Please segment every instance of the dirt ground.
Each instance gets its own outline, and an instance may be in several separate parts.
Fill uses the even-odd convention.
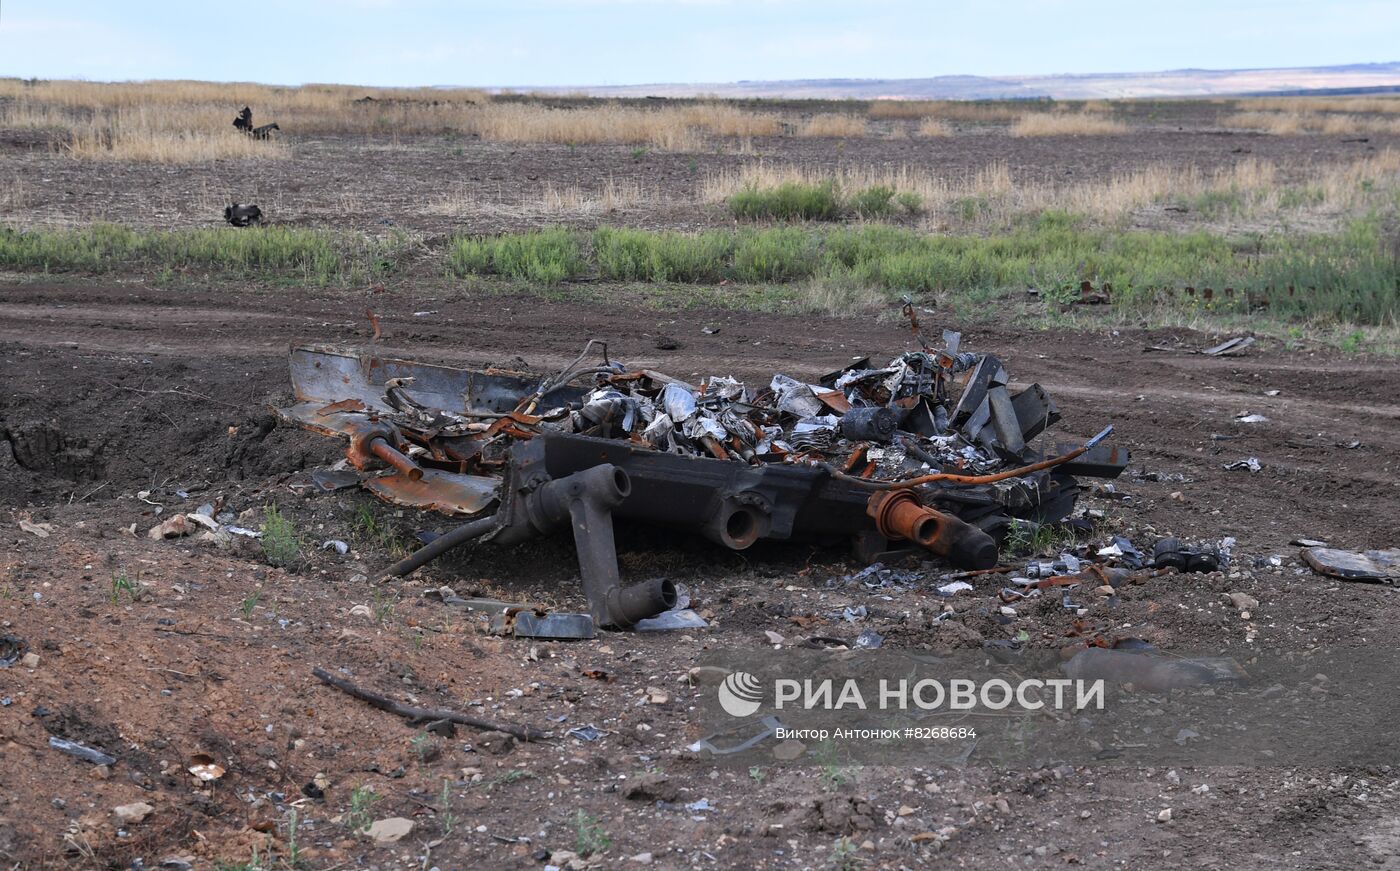
[[[844,771],[719,769],[683,750],[697,736],[686,672],[706,651],[767,649],[769,629],[788,640],[878,630],[893,649],[962,649],[1024,630],[1042,647],[1069,644],[1073,618],[1058,608],[1029,610],[1007,627],[988,619],[999,583],[980,579],[973,593],[942,601],[920,583],[881,599],[839,579],[856,568],[844,550],[794,545],[734,554],[696,541],[622,529],[623,576],[665,576],[687,586],[711,628],[674,634],[606,633],[596,641],[551,643],[489,637],[480,618],[423,595],[437,587],[583,609],[570,543],[552,540],[504,552],[472,551],[400,581],[376,577],[421,527],[445,529],[449,521],[397,511],[355,491],[305,498],[293,487],[340,455],[337,443],[278,424],[267,406],[288,400],[286,347],[301,340],[369,347],[366,306],[382,319],[381,352],[446,363],[560,367],[591,337],[608,339],[612,357],[683,376],[717,373],[764,381],[774,370],[812,378],[867,352],[879,358],[905,349],[908,332],[885,323],[697,310],[665,313],[501,295],[467,295],[439,285],[371,292],[74,281],[9,281],[0,286],[1,425],[10,444],[0,444],[0,633],[22,637],[39,662],[0,669],[0,858],[17,867],[155,867],[172,858],[203,868],[272,855],[314,868],[532,868],[569,863],[580,842],[578,810],[611,841],[595,868],[1061,867],[1324,868],[1400,865],[1400,794],[1394,769],[1072,767],[1030,770],[872,766]],[[1385,643],[1400,630],[1391,588],[1326,580],[1301,567],[1289,540],[1306,536],[1348,548],[1396,546],[1400,367],[1391,361],[1257,343],[1239,358],[1195,355],[1215,337],[1182,331],[1042,332],[991,323],[964,332],[964,348],[999,354],[1017,381],[1044,383],[1065,413],[1058,435],[1084,438],[1110,422],[1135,457],[1114,498],[1086,494],[1082,502],[1143,547],[1164,534],[1240,541],[1228,572],[1166,576],[1123,589],[1116,610],[1096,601],[1087,619],[1170,648],[1288,651],[1343,638]],[[296,525],[306,557],[294,572],[270,566],[251,541],[225,548],[144,537],[159,518],[209,502],[257,525],[273,504]],[[550,730],[554,739],[514,745],[466,728],[438,738],[319,684],[310,673],[320,665],[397,699]],[[49,749],[50,735],[89,743],[118,758],[104,769]],[[410,818],[410,835],[384,845],[352,831],[358,821]],[[195,754],[209,754],[228,773],[207,785],[185,772]],[[154,808],[144,821],[118,825],[112,810],[139,801]],[[1220,599],[1244,591],[1261,602],[1248,621]],[[853,625],[840,619],[843,606],[866,604],[871,616]],[[562,733],[588,724],[606,733],[591,743]],[[1224,470],[1225,463],[1252,455],[1262,471]],[[332,538],[349,542],[348,554],[317,548]],[[20,520],[50,527],[45,537],[20,529]],[[950,600],[955,618],[930,620]],[[652,792],[633,788],[650,771]],[[1237,423],[1246,411],[1269,421]]]
[[[911,134],[912,122],[874,122],[870,136],[845,139],[760,137],[745,141],[717,139],[702,153],[677,153],[627,146],[489,142],[457,135],[400,138],[286,133],[292,158],[266,161],[217,161],[177,167],[156,164],[88,163],[65,156],[55,138],[36,131],[0,131],[0,181],[13,184],[16,194],[0,200],[0,220],[18,226],[82,224],[98,220],[160,229],[221,225],[223,207],[230,201],[258,203],[272,223],[343,228],[383,235],[402,228],[430,239],[447,234],[517,231],[562,221],[585,227],[607,224],[692,230],[733,224],[722,205],[696,206],[698,188],[708,176],[754,164],[816,168],[865,167],[907,168],[953,179],[972,176],[989,165],[1005,164],[1017,186],[1056,186],[1100,180],[1152,166],[1193,167],[1207,174],[1250,159],[1279,165],[1283,182],[1307,181],[1311,167],[1345,163],[1400,144],[1400,135],[1275,135],[1226,129],[1219,119],[1229,108],[1202,103],[1134,104],[1131,131],[1122,135],[1015,138],[1001,125],[952,122],[953,136],[927,138]],[[1182,226],[1199,220],[1200,216],[1152,207],[1133,217],[1143,226]],[[605,201],[604,190],[635,185],[641,196],[618,202]],[[565,203],[551,202],[551,193],[565,195]]]

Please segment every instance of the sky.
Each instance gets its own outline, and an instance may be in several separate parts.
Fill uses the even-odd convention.
[[[105,80],[194,79],[292,84],[323,82],[388,86],[443,85],[533,87],[820,78],[916,78],[943,75],[1037,74],[1313,66],[1400,60],[1400,4],[1392,0],[1039,0],[882,0],[514,0],[463,2],[416,0],[0,0],[0,76]]]

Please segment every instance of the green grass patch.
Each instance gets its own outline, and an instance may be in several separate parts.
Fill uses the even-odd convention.
[[[573,233],[561,228],[521,234],[482,238],[459,237],[451,243],[448,254],[448,268],[458,276],[476,273],[491,273],[548,284],[552,284],[578,277],[582,272],[585,264],[580,243]]]
[[[929,235],[881,224],[826,229],[793,227],[685,233],[603,228],[592,234],[592,252],[586,255],[575,236],[552,230],[567,258],[569,275],[590,270],[611,281],[658,285],[731,283],[717,294],[689,290],[692,300],[747,300],[741,307],[754,307],[746,289],[822,311],[846,301],[914,294],[957,294],[975,301],[1034,288],[1050,303],[1074,300],[1081,281],[1113,285],[1115,305],[1123,309],[1175,306],[1201,313],[1267,311],[1287,317],[1328,318],[1337,322],[1377,325],[1395,325],[1400,307],[1400,268],[1393,239],[1383,235],[1379,221],[1356,222],[1343,233],[1235,238],[1204,231],[1183,234],[1145,231],[1124,232],[1095,228],[1076,216],[1049,211],[1002,234],[982,237]],[[488,240],[459,240],[452,245],[455,270],[532,277],[530,269],[502,270],[497,251],[538,249],[542,233]],[[817,292],[779,291],[803,282],[816,282]]]
[[[407,240],[396,238],[381,242],[359,235],[293,227],[213,228],[167,231],[134,229],[114,224],[96,224],[82,228],[19,230],[0,227],[0,269],[51,272],[83,271],[100,273],[145,266],[174,270],[196,270],[259,277],[289,278],[314,284],[367,281],[390,273]]]
[[[656,232],[611,228],[601,228],[593,234],[593,249],[600,276],[608,280],[629,281],[698,283],[721,281],[728,277],[726,266],[731,261],[735,248],[735,239],[732,234],[723,232],[688,234],[676,232]]]
[[[731,213],[737,218],[747,220],[777,220],[838,221],[847,213],[834,180],[815,184],[790,182],[767,188],[748,186],[732,195],[728,202]]]
[[[753,221],[769,220],[786,221],[839,221],[851,217],[869,220],[887,219],[899,213],[916,214],[923,209],[923,200],[914,192],[898,192],[892,187],[881,185],[845,192],[833,179],[818,183],[790,182],[763,188],[750,185],[730,196],[727,202],[731,214],[737,219]]]

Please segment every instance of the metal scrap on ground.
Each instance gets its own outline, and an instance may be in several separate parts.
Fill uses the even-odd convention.
[[[693,383],[610,359],[606,345],[592,340],[571,364],[547,378],[498,369],[464,370],[323,347],[295,347],[290,354],[295,403],[280,415],[308,429],[349,439],[347,458],[369,490],[390,503],[469,519],[389,569],[389,574],[404,575],[456,546],[473,539],[509,545],[571,524],[592,619],[600,626],[625,629],[676,606],[676,590],[665,578],[624,587],[619,577],[612,533],[612,517],[691,530],[731,549],[744,550],[760,539],[849,541],[865,563],[899,552],[929,551],[964,569],[984,569],[996,565],[999,542],[1011,533],[1063,521],[1072,513],[1080,488],[1074,476],[1117,477],[1128,464],[1127,451],[1103,444],[1112,426],[1082,444],[1032,445],[1062,414],[1040,384],[1016,390],[997,356],[960,350],[960,334],[948,331],[939,350],[926,345],[879,365],[864,357],[813,382],[778,374],[757,388],[720,374]]]

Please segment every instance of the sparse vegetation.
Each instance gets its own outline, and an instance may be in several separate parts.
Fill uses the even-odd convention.
[[[1269,111],[1247,110],[1227,116],[1220,122],[1227,127],[1255,130],[1276,135],[1322,134],[1348,136],[1371,134],[1400,134],[1400,117],[1369,116],[1322,111],[1309,107],[1287,111]],[[1244,101],[1242,106],[1253,106],[1255,101]]]
[[[586,858],[605,852],[611,845],[612,839],[603,828],[598,818],[579,808],[575,813],[573,820],[576,834],[575,851],[581,856]]]
[[[443,837],[450,837],[460,819],[453,811],[453,803],[452,782],[444,779],[438,798],[436,810]]]
[[[376,623],[382,626],[386,624],[392,619],[397,601],[397,596],[384,593],[381,589],[376,588],[374,592],[374,598],[372,609]]]
[[[119,604],[121,595],[125,592],[129,601],[134,602],[139,599],[143,588],[139,581],[129,577],[125,571],[113,572],[111,583],[111,600],[114,605]]]
[[[250,619],[257,605],[261,595],[261,591],[255,591],[244,598],[240,603],[240,611],[245,619]]]
[[[863,867],[868,863],[859,854],[859,845],[849,837],[843,836],[836,841],[832,848],[830,859],[830,867],[835,871],[854,871]]]
[[[341,821],[352,834],[358,834],[368,829],[373,822],[373,809],[381,797],[367,786],[360,786],[352,790],[350,798],[350,808],[341,816]]]
[[[822,113],[814,115],[801,124],[797,129],[797,135],[804,137],[849,137],[864,136],[867,131],[867,119],[853,115],[840,113]]]
[[[484,779],[475,784],[485,789],[489,792],[500,786],[506,786],[527,779],[533,779],[535,775],[528,771],[521,769],[512,769],[499,775]]]
[[[301,559],[301,544],[294,526],[290,520],[282,515],[274,505],[268,505],[261,528],[261,543],[264,554],[270,564],[281,567],[290,567]]]
[[[1130,128],[1124,123],[1085,112],[1075,114],[1035,112],[1025,114],[1011,126],[1010,135],[1018,137],[1051,136],[1084,136],[1117,135],[1127,133]]]
[[[926,137],[942,137],[952,135],[952,130],[947,123],[937,118],[929,117],[922,119],[918,125],[917,130],[918,135]]]
[[[869,114],[872,118],[901,119],[939,118],[950,120],[981,122],[1006,121],[1018,117],[1024,110],[1015,103],[1003,101],[914,100],[877,100],[870,105]]]

